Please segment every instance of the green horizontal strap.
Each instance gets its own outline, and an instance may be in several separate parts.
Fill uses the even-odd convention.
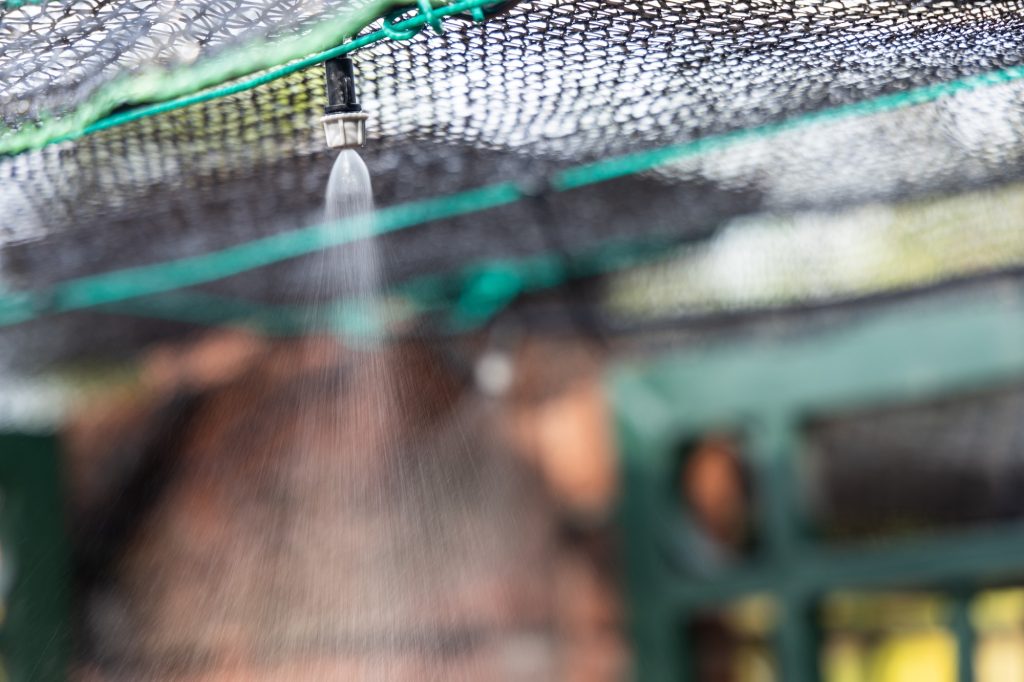
[[[962,530],[947,530],[931,536],[881,542],[871,546],[809,548],[804,550],[798,562],[783,564],[767,563],[723,571],[711,579],[688,578],[676,580],[663,596],[681,607],[698,609],[720,606],[754,595],[778,589],[782,586],[808,596],[819,596],[836,590],[857,589],[892,589],[1016,578],[1024,568],[1024,526],[1013,521]]]
[[[396,284],[380,294],[385,303],[379,315],[389,322],[403,322],[424,314],[443,313],[442,329],[454,333],[470,331],[486,323],[519,295],[548,289],[565,281],[571,275],[596,276],[625,266],[664,256],[670,243],[665,239],[608,243],[572,258],[570,265],[561,253],[544,253],[520,259],[493,259],[441,275],[426,275]],[[379,328],[362,325],[352,310],[364,309],[369,301],[345,297],[313,304],[295,305],[265,304],[188,289],[98,306],[100,311],[114,314],[167,320],[211,327],[242,325],[269,336],[291,336],[320,331],[357,337],[369,330],[379,334]],[[397,297],[408,304],[391,311],[386,304],[387,297]],[[503,286],[514,280],[515,287]]]
[[[319,225],[274,235],[215,252],[78,279],[56,287],[49,294],[51,312],[65,312],[213,281],[268,265],[355,241],[361,236],[354,230],[361,220],[349,220]],[[431,199],[379,210],[374,215],[374,234],[381,235],[422,223],[480,211],[515,202],[521,195],[512,183],[504,183],[445,197]]]
[[[650,170],[664,164],[720,150],[747,140],[762,139],[811,125],[867,116],[934,102],[939,99],[977,90],[1019,81],[1024,77],[1024,66],[1016,66],[927,86],[804,114],[782,121],[712,136],[635,154],[603,160],[571,169],[558,175],[553,183],[556,188],[562,190],[572,189]]]
[[[278,262],[352,242],[361,237],[354,229],[359,221],[350,219],[277,234],[210,253],[70,280],[37,292],[17,292],[0,296],[0,326],[13,324],[46,314],[67,312],[164,292],[217,280]],[[374,214],[374,234],[381,235],[430,221],[472,213],[512,203],[522,196],[517,187],[510,183],[502,183],[449,196],[419,201],[379,210]]]

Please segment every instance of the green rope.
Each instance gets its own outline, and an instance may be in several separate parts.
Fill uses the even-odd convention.
[[[0,9],[9,10],[17,9],[26,5],[42,5],[52,0],[5,0],[0,6]]]
[[[426,275],[401,283],[381,293],[378,302],[344,297],[314,304],[290,305],[265,304],[197,291],[173,291],[158,295],[106,304],[98,308],[101,312],[159,319],[212,327],[243,325],[270,336],[292,336],[321,332],[357,337],[433,313],[442,313],[441,330],[453,333],[470,331],[486,323],[520,295],[548,289],[565,280],[571,273],[576,276],[595,276],[669,255],[670,239],[650,240],[615,240],[566,260],[562,254],[544,253],[519,259],[492,259],[459,269],[453,273]],[[383,318],[367,324],[366,316]],[[390,305],[399,299],[402,305]]]
[[[105,86],[87,102],[65,116],[45,119],[37,124],[14,129],[0,129],[0,156],[11,155],[59,142],[67,141],[134,121],[249,90],[338,56],[383,40],[405,40],[413,37],[427,25],[438,26],[442,17],[467,14],[477,20],[488,18],[487,9],[501,4],[501,0],[459,0],[425,13],[423,7],[409,18],[403,18],[411,8],[400,7],[389,12],[396,0],[373,0],[364,7],[339,19],[322,21],[307,35],[269,44],[251,45],[242,50],[207,59],[192,67],[181,67],[172,72],[149,72],[125,78]],[[361,30],[383,16],[383,28],[354,38]],[[232,82],[216,87],[211,86],[251,74],[266,69],[254,77]],[[111,112],[134,104],[140,105],[124,111]]]
[[[564,172],[553,182],[556,189],[567,190],[642,172],[667,163],[719,150],[745,140],[762,139],[815,124],[827,123],[852,118],[863,117],[929,103],[942,98],[1018,81],[1024,78],[1024,66],[1016,66],[928,86],[800,115],[787,120],[659,148],[649,151],[603,160]]]
[[[47,314],[77,310],[169,291],[212,281],[352,241],[351,225],[320,225],[278,234],[206,254],[66,281],[40,291],[0,294],[0,326],[15,324]],[[744,140],[761,139],[787,131],[821,123],[895,110],[982,88],[1005,84],[1024,78],[1024,66],[1002,70],[799,116],[790,120],[586,164],[557,173],[551,180],[552,191],[561,192],[650,170],[661,165],[724,148]],[[375,233],[384,234],[436,220],[470,214],[513,203],[531,194],[507,181],[455,194],[381,209],[375,216]]]
[[[210,253],[150,265],[124,269],[66,281],[37,292],[17,292],[0,296],[0,326],[26,321],[44,314],[67,312],[164,292],[213,281],[278,262],[348,243],[359,237],[352,232],[356,221],[347,220],[281,233]],[[463,192],[455,195],[414,202],[379,210],[374,215],[374,234],[384,234],[427,222],[476,212],[512,203],[523,196],[511,182]]]

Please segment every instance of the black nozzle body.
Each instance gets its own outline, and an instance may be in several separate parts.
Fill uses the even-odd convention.
[[[326,88],[328,103],[324,110],[326,114],[357,112],[362,110],[357,94],[352,60],[346,56],[329,59],[325,63]]]

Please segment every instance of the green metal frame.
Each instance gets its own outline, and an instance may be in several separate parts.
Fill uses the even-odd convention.
[[[0,678],[14,682],[48,682],[67,679],[69,636],[67,625],[70,580],[68,547],[65,540],[62,489],[57,445],[55,437],[0,433],[0,586],[3,590],[3,616],[0,622],[0,656],[2,660]]]
[[[813,611],[819,597],[837,589],[929,587],[945,590],[953,597],[952,628],[958,640],[959,680],[972,680],[972,635],[965,609],[972,590],[992,581],[1024,576],[1024,524],[1001,524],[859,547],[818,543],[805,529],[793,463],[801,444],[801,426],[810,418],[868,406],[902,404],[1003,385],[1024,379],[1024,293],[987,301],[943,306],[921,304],[859,317],[856,321],[798,338],[747,341],[690,350],[665,358],[617,367],[610,380],[620,445],[624,489],[621,507],[639,680],[686,680],[689,675],[684,628],[695,613],[757,594],[774,596],[777,604],[776,653],[784,681],[803,682],[820,678]],[[678,473],[679,446],[712,429],[742,434],[755,486],[755,501],[761,539],[755,557],[704,576],[669,561],[665,547],[685,545],[688,525],[672,482]]]

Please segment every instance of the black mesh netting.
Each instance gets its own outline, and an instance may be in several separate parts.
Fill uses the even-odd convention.
[[[259,61],[252,44],[309,34],[319,21],[356,19],[368,11],[379,12],[368,0],[278,0],[247,2],[228,0],[143,0],[131,3],[84,0],[65,1],[43,0],[36,2],[6,2],[0,6],[0,72],[0,122],[14,128],[73,111],[110,86],[121,87],[134,76],[144,75],[149,79],[214,58],[230,58],[242,69]],[[166,81],[159,85],[138,84],[138,89],[149,88],[155,96],[173,86]]]
[[[807,432],[813,454],[815,498],[819,525],[826,534],[839,537],[888,535],[952,526],[1022,518],[1024,507],[1018,493],[1024,472],[1024,392],[1017,386],[986,393],[962,396],[932,403],[869,411],[816,421]]]
[[[490,210],[413,226],[382,239],[387,283],[401,283],[483,262],[554,252],[572,258],[614,240],[690,240],[731,229],[737,216],[841,213],[866,204],[919,205],[996,187],[1008,188],[992,200],[1012,207],[1024,151],[1024,84],[1017,80],[1024,57],[1024,8],[1020,2],[650,2],[522,2],[484,23],[449,18],[443,36],[427,29],[409,41],[380,40],[354,53],[365,106],[373,114],[363,155],[371,169],[378,205],[389,206],[510,180],[540,192],[557,172],[585,163],[701,140],[713,142],[647,172]],[[323,105],[321,67],[312,67],[252,89],[0,159],[0,284],[10,292],[37,291],[71,278],[198,254],[320,221],[324,188],[334,155],[326,150],[318,121]],[[20,128],[85,112],[98,93],[156,68],[165,76],[229,58],[241,64],[276,41],[314,34],[321,23],[384,5],[333,3],[68,3],[57,1],[0,11],[2,118]],[[303,302],[316,295],[302,258],[202,286],[202,292],[273,304]],[[956,276],[1010,267],[1024,256],[993,237]],[[131,325],[130,339],[164,334],[163,324],[103,317],[106,330]],[[833,242],[817,267],[861,258],[862,252]],[[783,286],[772,303],[801,302],[815,293],[806,286],[790,292]],[[952,230],[948,248],[971,248],[969,232]],[[921,279],[931,284],[944,277],[939,247],[936,264]],[[1008,208],[996,222],[1007,234],[1016,228]],[[864,288],[838,288],[829,300],[855,296]],[[876,289],[905,288],[914,282],[881,280]],[[759,270],[737,285],[757,290]],[[779,245],[772,260],[786,266],[788,252]]]

